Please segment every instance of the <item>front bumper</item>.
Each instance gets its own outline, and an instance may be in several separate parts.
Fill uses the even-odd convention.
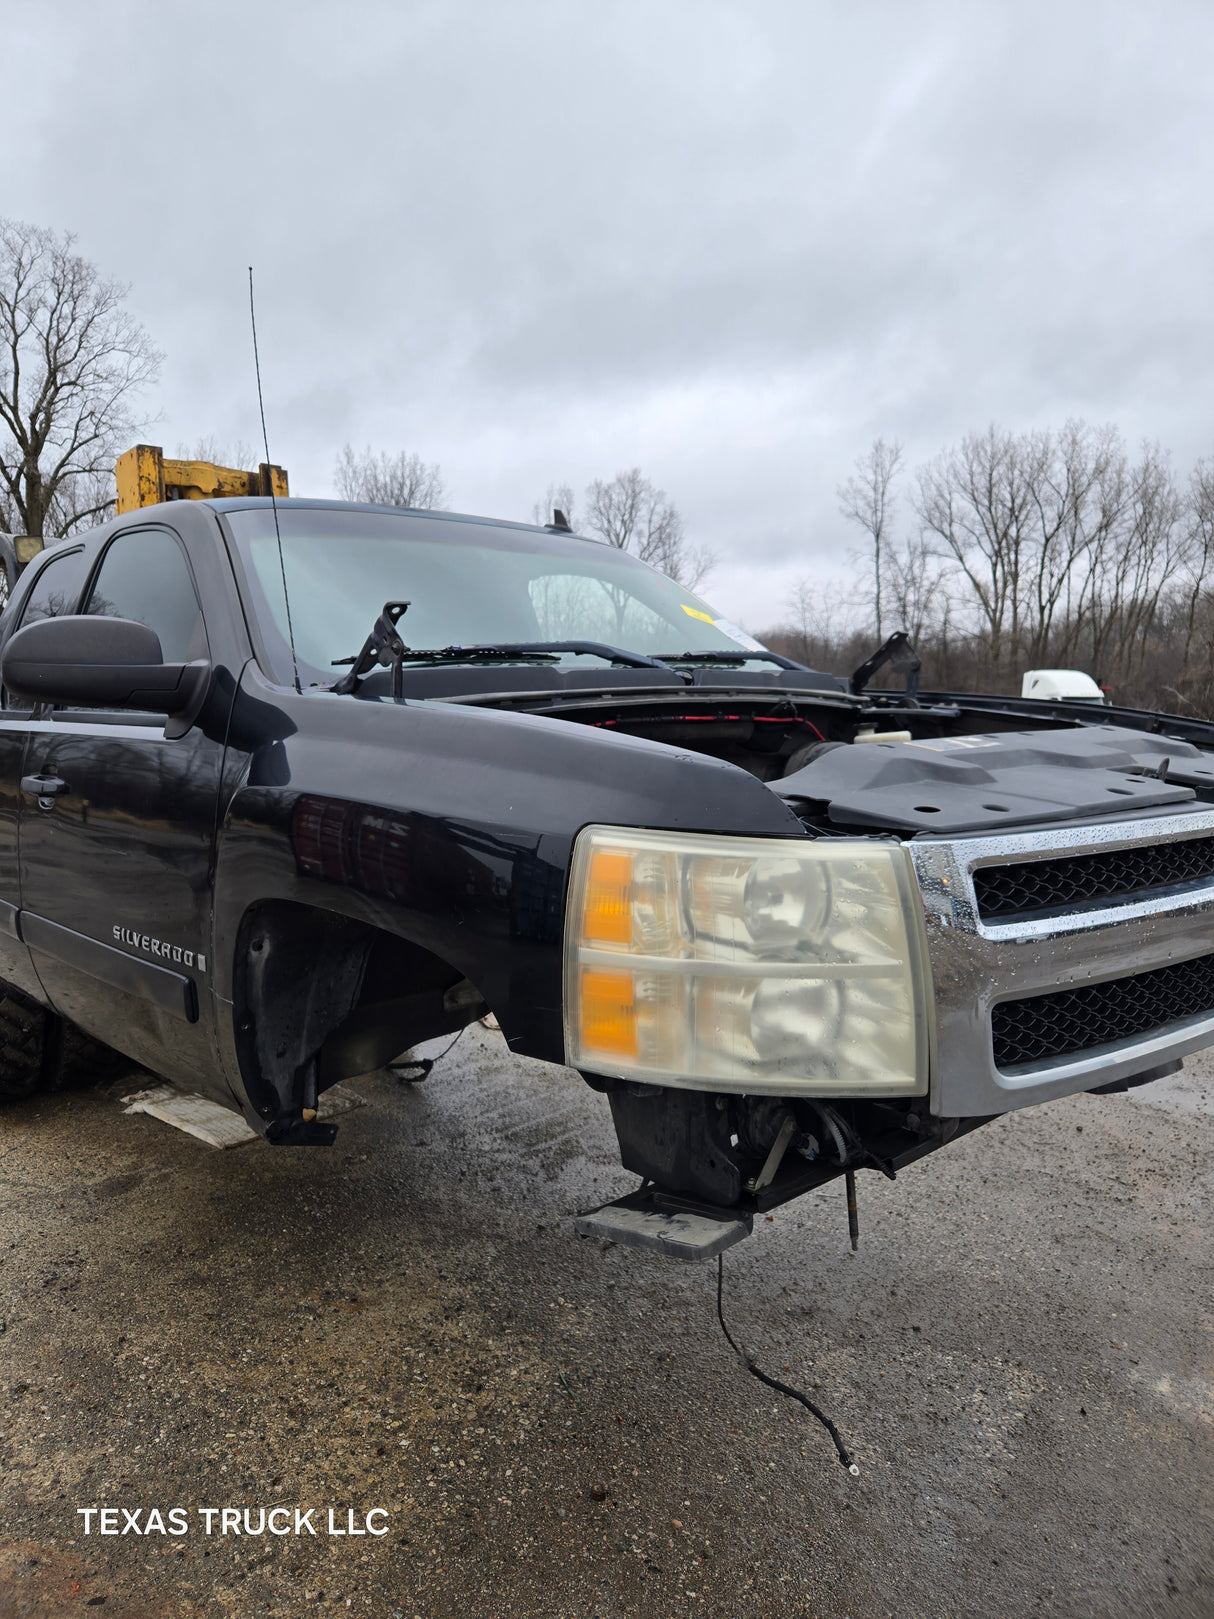
[[[971,1117],[1000,1113],[1125,1078],[1214,1044],[1214,1011],[1165,1023],[1134,1036],[1010,1070],[996,1065],[991,1010],[1000,1001],[1020,1001],[1074,987],[1116,980],[1214,953],[1214,878],[1179,893],[1150,895],[1038,920],[984,921],[978,911],[973,875],[979,867],[1136,848],[1214,834],[1214,809],[1091,826],[971,838],[911,840],[909,846],[923,900],[935,1001],[930,1111],[945,1117]]]

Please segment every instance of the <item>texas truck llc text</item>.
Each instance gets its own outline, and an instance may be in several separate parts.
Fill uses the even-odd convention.
[[[387,1510],[376,1508],[359,1514],[352,1508],[327,1510],[327,1524],[317,1528],[312,1517],[323,1509],[278,1506],[271,1508],[194,1508],[194,1518],[207,1535],[259,1536],[267,1532],[278,1536],[327,1534],[332,1537],[365,1536],[379,1537],[388,1534]],[[84,1533],[117,1536],[159,1534],[178,1538],[191,1532],[190,1512],[183,1508],[162,1509],[87,1507],[75,1510],[84,1519]]]

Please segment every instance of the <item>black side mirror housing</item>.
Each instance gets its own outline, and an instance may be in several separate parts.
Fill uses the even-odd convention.
[[[0,676],[6,689],[17,696],[37,702],[119,709],[126,708],[169,716],[182,715],[198,703],[210,671],[205,663],[164,663],[159,638],[153,630],[136,621],[93,615],[70,615],[39,620],[20,629],[9,640],[0,659]]]

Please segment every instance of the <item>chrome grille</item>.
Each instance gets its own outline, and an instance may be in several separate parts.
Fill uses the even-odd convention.
[[[1077,986],[1064,991],[994,1004],[990,1015],[996,1067],[1004,1071],[1038,1066],[1053,1059],[1155,1033],[1177,1023],[1214,1012],[1214,954],[1107,982]]]
[[[1214,1044],[1214,955],[1214,879],[1180,882],[1114,897],[1092,890],[1052,912],[982,916],[976,885],[985,872],[1034,871],[1124,873],[1145,868],[1155,883],[1162,872],[1191,878],[1193,851],[1214,843],[1214,807],[1202,806],[1186,812],[976,837],[911,839],[906,846],[919,881],[934,989],[933,1111],[944,1116],[981,1116],[1109,1083]]]
[[[1214,837],[1204,837],[1069,857],[1028,861],[979,868],[972,873],[978,912],[982,920],[999,922],[1089,908],[1176,890],[1214,879]]]

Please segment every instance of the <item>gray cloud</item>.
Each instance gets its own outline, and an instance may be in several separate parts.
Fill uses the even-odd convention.
[[[345,440],[409,447],[443,463],[453,499],[464,508],[522,517],[552,478],[579,483],[638,462],[683,506],[692,532],[724,555],[716,593],[757,625],[775,616],[793,575],[837,568],[850,540],[835,509],[834,487],[873,435],[900,435],[915,459],[991,418],[1022,427],[1082,414],[1170,444],[1182,464],[1211,447],[1214,353],[1209,312],[1214,144],[1207,89],[1214,14],[1199,4],[820,4],[621,0],[595,7],[540,1],[178,8],[133,1],[101,7],[51,1],[9,26],[1,210],[79,232],[81,249],[133,285],[132,304],[169,357],[154,408],[164,441],[256,435],[243,276],[256,263],[273,451],[300,490],[329,491],[335,450]]]

